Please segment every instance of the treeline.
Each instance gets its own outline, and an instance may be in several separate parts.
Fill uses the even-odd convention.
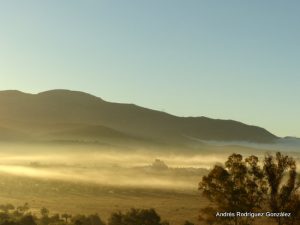
[[[253,155],[245,158],[239,154],[234,154],[230,155],[224,165],[215,165],[208,175],[204,176],[199,184],[199,188],[204,196],[210,200],[212,204],[206,207],[201,210],[200,219],[206,224],[212,225],[217,224],[228,225],[232,224],[237,225],[249,225],[253,224],[258,220],[270,221],[279,225],[300,225],[300,179],[295,159],[279,152],[274,155],[268,154],[260,161],[258,157]],[[259,217],[253,215],[264,215]],[[247,216],[238,216],[241,214]]]
[[[107,223],[102,220],[98,214],[85,215],[81,214],[73,215],[65,213],[63,214],[52,214],[52,216],[47,208],[42,208],[39,213],[39,216],[32,213],[27,202],[23,206],[15,207],[10,204],[0,205],[0,225],[171,225],[166,221],[162,221],[158,213],[153,209],[138,209],[134,208],[124,213],[120,211],[112,213]],[[187,221],[182,225],[195,225],[188,221]]]

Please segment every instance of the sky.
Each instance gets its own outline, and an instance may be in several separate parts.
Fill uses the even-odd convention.
[[[129,0],[125,1],[115,0],[99,1],[93,0],[75,1],[47,0],[0,0],[0,90],[18,90],[30,93],[36,93],[52,89],[67,89],[87,92],[113,102],[131,103],[180,116],[206,116],[212,118],[237,120],[248,124],[260,126],[279,136],[300,136],[300,87],[300,2],[295,0],[286,1],[268,0],[227,0],[180,0]]]

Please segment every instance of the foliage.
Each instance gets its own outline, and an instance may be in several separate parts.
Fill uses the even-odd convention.
[[[292,157],[286,156],[278,152],[275,157],[269,154],[265,156],[262,169],[259,165],[259,161],[257,156],[251,156],[243,160],[242,154],[231,154],[225,164],[225,166],[215,165],[208,175],[203,177],[199,184],[199,188],[204,196],[210,200],[213,205],[205,208],[201,209],[201,215],[199,219],[211,225],[216,224],[222,224],[226,225],[233,224],[248,225],[253,223],[255,219],[248,217],[236,217],[238,216],[220,217],[215,216],[217,212],[254,212],[258,210],[270,211],[274,213],[287,212],[293,216],[284,218],[276,217],[277,225],[291,225],[296,224],[296,221],[300,219],[300,202],[299,189],[300,185],[296,168],[296,162]]]
[[[272,212],[292,212],[292,218],[282,218],[280,217],[276,218],[278,225],[287,224],[295,224],[295,220],[300,220],[300,198],[299,193],[300,183],[299,179],[297,179],[299,175],[297,173],[295,160],[291,157],[282,154],[278,152],[275,157],[269,154],[265,157],[264,162],[264,169],[267,181],[268,181],[269,189],[268,202]]]
[[[243,160],[242,154],[232,154],[225,163],[225,167],[217,165],[212,169],[208,175],[203,177],[199,185],[199,189],[203,191],[203,195],[213,202],[215,206],[207,208],[203,211],[207,216],[207,218],[199,218],[203,220],[207,220],[210,224],[219,223],[224,223],[224,218],[219,220],[212,214],[216,214],[216,212],[237,212],[235,211],[247,212],[252,211],[261,207],[261,204],[264,199],[264,195],[267,191],[266,184],[264,181],[263,171],[258,164],[258,158],[255,156],[251,156]],[[251,221],[247,218],[227,217],[228,223],[229,225],[232,221],[235,224],[251,224]]]
[[[0,225],[105,225],[105,224],[98,214],[84,215],[81,214],[77,215],[73,215],[65,213],[61,214],[50,214],[50,211],[46,208],[42,208],[40,211],[40,217],[33,216],[31,212],[28,204],[27,203],[21,206],[15,208],[12,204],[0,205]],[[134,208],[129,211],[125,213],[119,212],[112,213],[108,223],[110,225],[169,225],[169,222],[161,222],[161,219],[154,209],[136,209]],[[188,223],[187,225],[193,225]]]
[[[134,209],[134,208],[124,214],[121,212],[113,213],[110,218],[108,222],[108,225],[168,225],[168,223],[166,222],[161,222],[161,219],[154,209]]]
[[[72,218],[72,220],[71,220],[74,225],[105,225],[105,224],[100,218],[97,214],[95,214],[87,216],[83,215],[77,215]]]
[[[182,225],[195,225],[193,223],[189,221],[184,221],[186,222]]]

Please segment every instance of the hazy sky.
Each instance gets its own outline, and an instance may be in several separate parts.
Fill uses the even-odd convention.
[[[209,0],[205,1],[197,0],[138,0],[132,1],[44,0],[0,0],[0,89],[15,89],[35,93],[46,90],[60,88],[84,91],[98,96],[108,101],[132,103],[182,116],[205,116],[224,119],[232,119],[264,127],[277,135],[285,136],[290,135],[300,136],[300,12],[300,1],[253,0],[219,1]]]

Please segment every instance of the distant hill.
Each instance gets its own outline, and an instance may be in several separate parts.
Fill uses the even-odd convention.
[[[259,143],[270,143],[279,138],[260,127],[247,125],[233,120],[220,120],[203,117],[179,117],[162,112],[145,108],[132,104],[111,103],[89,94],[81,92],[65,90],[53,90],[35,94],[29,94],[18,91],[0,91],[0,141],[6,138],[10,141],[14,139],[19,140],[40,140],[97,141],[109,143],[122,142],[128,142],[138,144],[165,144],[184,145],[196,143],[201,143],[201,140],[230,141],[245,141]]]

